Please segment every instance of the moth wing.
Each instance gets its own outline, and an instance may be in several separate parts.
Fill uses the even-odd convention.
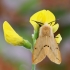
[[[45,52],[43,47],[46,41],[46,37],[39,37],[37,40],[35,45],[34,48],[33,52],[32,57],[33,64],[36,64],[42,61],[46,56]]]
[[[58,45],[55,40],[54,38],[55,37],[51,35],[50,37],[46,36],[46,45],[49,45],[45,47],[44,46],[45,53],[51,61],[57,64],[60,64],[61,62],[61,57]]]

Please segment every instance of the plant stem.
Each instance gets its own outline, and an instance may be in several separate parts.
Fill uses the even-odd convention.
[[[35,44],[37,38],[39,34],[39,28],[36,30],[34,30],[34,34],[32,34],[33,43],[33,47],[31,49],[33,53],[33,48]],[[36,70],[36,65],[34,64],[32,64],[32,70]]]
[[[36,65],[32,64],[32,70],[36,70]]]

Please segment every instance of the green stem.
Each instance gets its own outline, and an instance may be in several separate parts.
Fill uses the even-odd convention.
[[[36,70],[36,65],[32,64],[32,70]]]
[[[33,47],[31,49],[33,53],[33,48],[36,42],[37,37],[38,39],[39,32],[39,28],[36,30],[34,30],[34,34],[32,34],[33,43]],[[32,64],[32,70],[36,70],[36,65],[34,64]]]

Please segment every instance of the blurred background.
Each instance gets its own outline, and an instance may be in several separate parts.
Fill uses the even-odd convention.
[[[4,39],[2,26],[4,21],[8,21],[18,34],[28,40],[32,43],[31,35],[33,32],[33,28],[31,24],[29,22],[30,17],[36,12],[40,10],[44,9],[48,10],[47,9],[53,12],[56,17],[56,19],[60,19],[57,21],[60,25],[60,28],[59,29],[55,35],[59,33],[60,33],[63,39],[60,45],[59,45],[62,57],[62,63],[59,65],[53,63],[46,57],[41,63],[37,64],[36,69],[37,70],[70,70],[70,0],[0,0],[0,70],[31,70],[32,64],[31,65],[32,61],[32,56],[31,52],[23,47],[18,46],[16,47],[13,46],[6,43]]]

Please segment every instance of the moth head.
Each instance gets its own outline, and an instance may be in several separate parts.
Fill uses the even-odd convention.
[[[43,36],[50,36],[51,32],[51,26],[47,25],[49,24],[44,24],[40,29],[40,35]]]

